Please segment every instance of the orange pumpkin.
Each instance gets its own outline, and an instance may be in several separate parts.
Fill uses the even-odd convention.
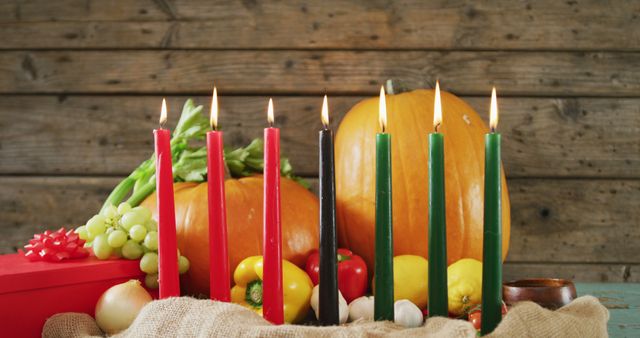
[[[207,182],[203,183],[176,183],[174,187],[178,246],[182,254],[190,260],[191,266],[184,281],[183,290],[190,294],[201,294],[208,295],[209,291],[208,213],[207,200]],[[262,176],[252,176],[238,179],[229,179],[225,181],[230,268],[232,274],[239,262],[247,257],[262,254],[262,222],[263,180]],[[318,246],[318,217],[319,207],[317,197],[298,183],[282,177],[281,184],[282,252],[284,258],[299,266],[303,266],[310,252]],[[154,192],[141,204],[153,211],[157,220],[156,196]]]
[[[434,90],[416,90],[411,92],[387,96],[388,130],[392,140],[393,235],[395,255],[412,254],[427,257],[428,201],[428,133],[433,132]],[[445,136],[445,178],[448,263],[452,263],[462,258],[482,259],[484,160],[484,136],[489,130],[476,112],[462,100],[450,93],[442,92],[443,122],[440,130]],[[337,219],[340,245],[360,254],[371,268],[373,266],[375,243],[375,135],[379,132],[378,115],[378,97],[358,102],[344,117],[337,132],[335,146],[336,169]],[[510,230],[510,207],[504,171],[502,175],[503,260],[508,251]]]

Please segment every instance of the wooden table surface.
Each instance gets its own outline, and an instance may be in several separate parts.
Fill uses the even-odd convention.
[[[597,297],[610,310],[610,319],[608,325],[608,330],[611,337],[640,337],[640,284],[630,283],[576,283],[578,296],[587,295],[592,295]]]

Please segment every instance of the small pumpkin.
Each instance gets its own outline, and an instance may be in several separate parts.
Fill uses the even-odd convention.
[[[387,131],[391,134],[392,146],[393,227],[394,255],[420,255],[427,258],[428,202],[428,134],[434,130],[433,123],[434,90],[421,90],[387,96]],[[443,122],[440,131],[445,135],[445,167],[446,215],[448,260],[449,264],[464,258],[482,259],[484,159],[484,136],[489,130],[476,112],[465,102],[451,93],[442,92]],[[340,245],[349,248],[364,258],[369,267],[373,267],[375,243],[375,134],[379,132],[378,115],[378,97],[362,100],[348,112],[341,122],[335,139],[337,220]],[[504,171],[502,181],[503,260],[509,247],[510,223],[510,206]]]
[[[207,183],[183,183],[174,183],[177,236],[178,246],[182,254],[189,258],[191,264],[183,288],[187,293],[209,295],[209,261],[208,228]],[[251,256],[262,255],[262,224],[263,178],[261,174],[237,179],[226,179],[225,184],[230,268],[231,274],[242,259]],[[299,266],[303,265],[310,252],[318,247],[318,217],[319,207],[317,197],[295,181],[282,177],[281,182],[282,254],[283,258]],[[151,210],[157,220],[156,196],[154,192],[141,204]]]

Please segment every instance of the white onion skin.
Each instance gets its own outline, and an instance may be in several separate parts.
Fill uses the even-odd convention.
[[[148,303],[152,301],[152,297],[149,294],[141,285],[140,280],[131,280],[114,286],[104,292],[97,302],[95,312],[95,318],[98,325],[104,332],[111,335],[119,332],[128,328],[135,319],[142,308]]]

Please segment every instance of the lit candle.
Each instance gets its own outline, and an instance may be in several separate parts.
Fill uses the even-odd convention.
[[[172,161],[172,157],[170,145],[170,131],[163,128],[167,118],[166,100],[163,98],[159,129],[154,130],[156,161],[156,175],[157,197],[158,219],[158,250],[159,268],[158,266],[159,298],[180,297],[176,229],[173,184]]]
[[[485,171],[484,194],[484,221],[483,254],[482,297],[481,331],[483,335],[492,332],[502,319],[501,307],[502,303],[502,255],[501,183],[501,135],[496,132],[498,120],[498,112],[495,87],[492,91],[490,110],[490,133],[485,135]]]
[[[332,132],[329,128],[329,122],[327,96],[325,94],[322,107],[321,116],[323,128],[319,133],[319,170],[320,220],[320,247],[319,254],[320,258],[319,275],[319,321],[321,325],[339,325],[338,291],[337,264],[337,243],[336,234],[335,201],[334,149],[332,137]]]
[[[392,215],[392,190],[391,167],[391,137],[386,131],[387,119],[386,104],[384,88],[381,87],[379,103],[379,120],[381,132],[376,135],[376,198],[375,265],[374,316],[375,320],[394,320],[394,292],[393,269],[393,238]]]
[[[274,119],[272,98],[268,106],[268,117],[269,127],[264,129],[264,185],[263,208],[263,259],[264,264],[263,271],[263,314],[264,318],[274,324],[284,324],[283,301],[282,271],[281,232],[280,205],[280,178],[279,129],[273,127]]]
[[[217,130],[218,111],[217,90],[214,86],[211,108],[210,123],[213,130],[207,133],[207,157],[208,203],[209,231],[210,275],[210,298],[214,300],[230,302],[230,277],[227,242],[227,232],[225,198],[225,188],[224,183],[225,177],[223,147],[223,133]]]
[[[428,256],[429,260],[428,271],[428,313],[429,317],[441,316],[448,317],[447,257],[446,234],[445,182],[444,171],[444,141],[443,134],[439,132],[442,122],[442,112],[439,83],[436,83],[434,106],[434,132],[429,134],[429,151],[428,164],[429,182],[428,199],[429,203],[428,232]]]

